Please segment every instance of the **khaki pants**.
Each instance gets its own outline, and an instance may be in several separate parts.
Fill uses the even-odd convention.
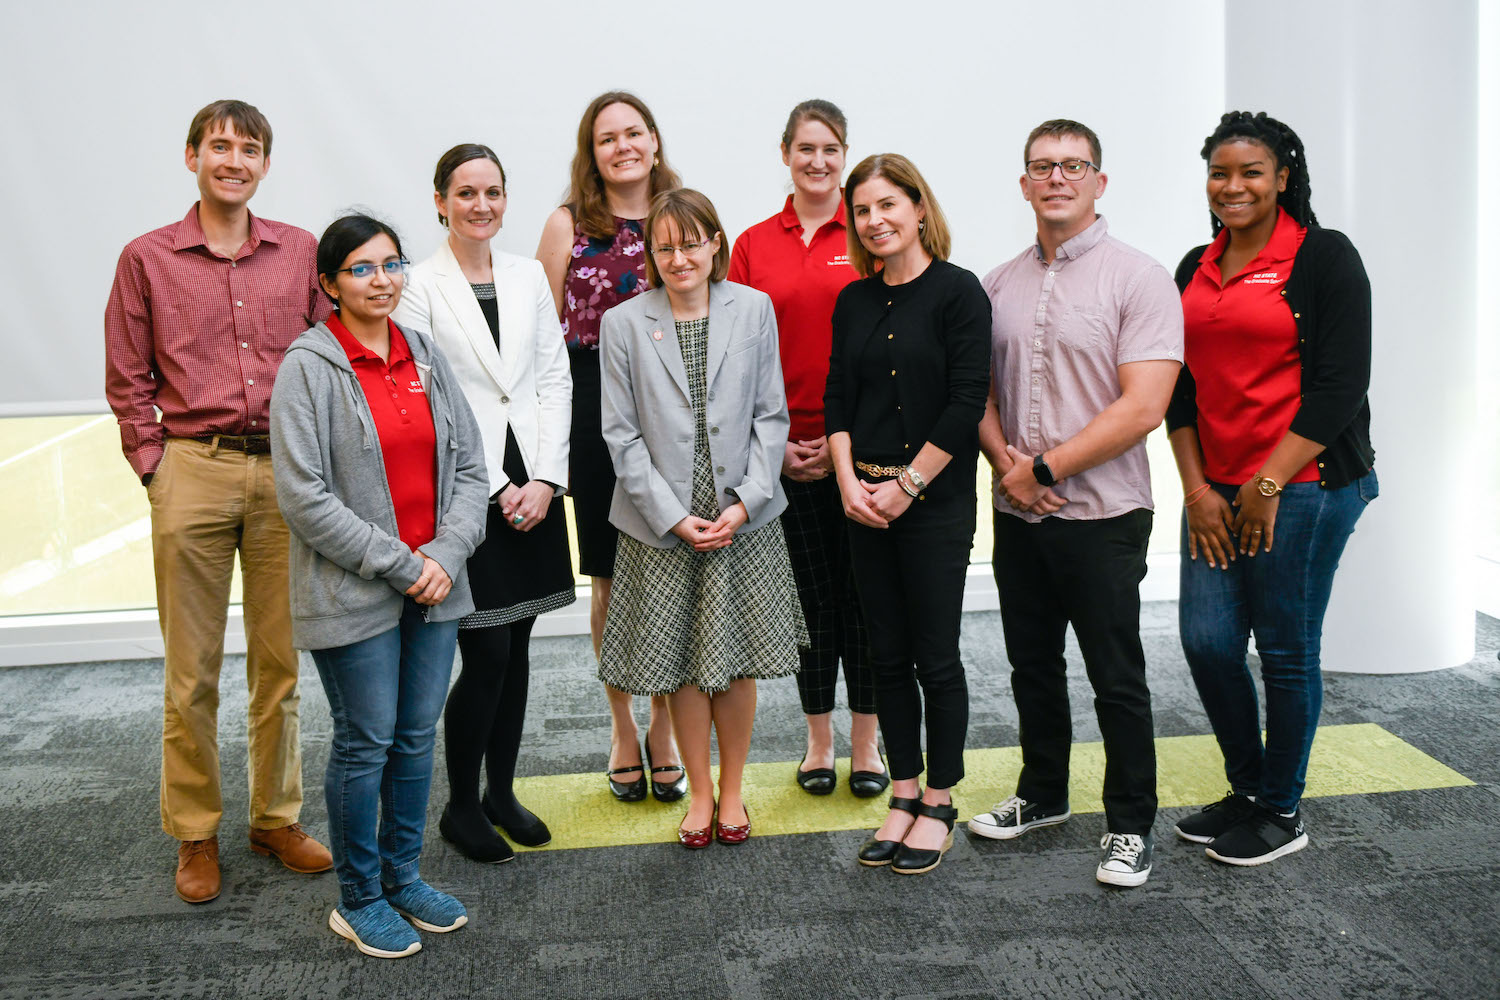
[[[216,836],[222,815],[217,732],[218,688],[235,551],[239,550],[243,573],[243,611],[247,640],[249,800],[250,826],[276,829],[298,821],[302,799],[299,724],[298,657],[292,648],[288,580],[288,531],[278,511],[270,456],[222,450],[211,443],[171,438],[149,488],[158,610],[165,646],[165,685],[160,809],[164,831],[182,841]]]

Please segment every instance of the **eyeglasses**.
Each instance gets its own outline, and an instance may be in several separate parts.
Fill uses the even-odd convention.
[[[353,278],[361,280],[373,276],[377,269],[383,270],[388,277],[393,278],[404,275],[410,265],[409,261],[404,259],[386,261],[378,264],[366,263],[360,263],[347,268],[341,268],[335,273],[348,272]]]
[[[703,241],[684,243],[679,246],[665,245],[660,245],[653,247],[652,252],[658,261],[670,261],[679,250],[684,256],[688,256],[707,246],[712,242],[712,238]]]
[[[1089,168],[1099,169],[1095,163],[1081,159],[1071,158],[1060,161],[1056,161],[1041,159],[1028,161],[1025,166],[1028,175],[1032,180],[1045,181],[1051,177],[1055,168],[1060,167],[1064,178],[1070,180],[1077,180],[1082,178]]]

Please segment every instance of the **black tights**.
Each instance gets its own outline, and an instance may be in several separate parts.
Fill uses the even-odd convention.
[[[513,793],[513,780],[522,733],[529,685],[529,639],[535,616],[504,625],[458,631],[458,643],[462,657],[461,672],[449,695],[445,712],[446,756],[452,810],[473,815],[480,809],[479,770],[484,762],[491,808],[508,822],[521,808]]]

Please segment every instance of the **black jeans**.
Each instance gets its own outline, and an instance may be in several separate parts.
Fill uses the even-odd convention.
[[[1152,828],[1157,804],[1153,721],[1139,629],[1139,585],[1144,575],[1153,512],[1141,509],[1114,518],[1086,521],[1049,517],[1036,524],[995,511],[993,570],[998,588],[1007,653],[1012,667],[1012,687],[1019,715],[1023,765],[1016,794],[1030,802],[1059,806],[1067,801],[1072,730],[1064,652],[1066,628],[1072,622],[1095,695],[1094,702],[1106,754],[1103,799],[1109,832],[1144,835]]]
[[[803,710],[808,716],[833,712],[839,664],[842,659],[848,705],[851,713],[875,713],[875,698],[869,663],[869,639],[860,610],[850,556],[850,541],[838,486],[832,475],[824,479],[807,483],[781,478],[789,504],[781,517],[788,553],[812,644],[799,650],[801,668],[796,677]]]
[[[916,501],[886,529],[874,529],[849,521],[851,557],[870,641],[871,669],[874,677],[876,709],[893,780],[917,778],[923,771],[921,732],[925,705],[930,788],[951,788],[964,774],[963,753],[968,721],[968,689],[958,649],[963,596],[975,524],[975,497],[969,493],[937,500]]]

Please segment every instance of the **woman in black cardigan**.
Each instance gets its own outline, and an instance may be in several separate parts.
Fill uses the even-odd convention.
[[[888,757],[892,788],[891,810],[883,825],[859,852],[860,863],[914,875],[935,868],[952,842],[951,788],[962,777],[969,694],[958,648],[962,598],[976,515],[977,427],[987,396],[990,353],[990,304],[975,275],[946,261],[951,244],[945,220],[928,186],[911,162],[893,153],[863,160],[850,175],[844,192],[851,264],[865,277],[841,291],[832,316],[833,343],[825,395],[825,426],[843,506],[850,523],[851,559],[869,635],[877,714]],[[926,709],[928,788],[922,792],[921,724]]]
[[[1260,865],[1301,849],[1308,841],[1299,805],[1322,700],[1320,656],[1322,625],[1340,556],[1362,510],[1378,493],[1369,436],[1370,286],[1358,254],[1343,233],[1320,228],[1310,206],[1310,188],[1302,143],[1290,128],[1262,113],[1230,112],[1203,146],[1214,242],[1189,252],[1177,270],[1185,317],[1186,360],[1166,420],[1185,492],[1179,613],[1185,655],[1224,757],[1230,792],[1225,798],[1176,824],[1179,837],[1207,845],[1207,856],[1233,865]],[[1254,633],[1266,694],[1266,737],[1263,745],[1257,696],[1246,658],[1248,638]]]

